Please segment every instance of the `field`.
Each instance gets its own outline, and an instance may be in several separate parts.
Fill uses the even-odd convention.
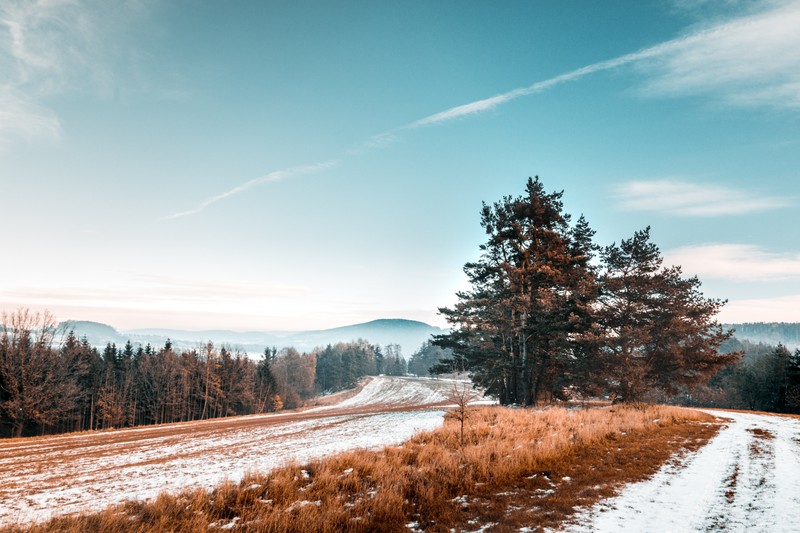
[[[123,500],[152,498],[162,491],[175,491],[187,488],[211,488],[224,480],[238,481],[249,471],[268,471],[285,463],[306,460],[353,448],[372,448],[401,442],[419,431],[434,429],[441,424],[452,383],[447,381],[376,377],[356,395],[331,406],[323,406],[298,412],[240,417],[130,429],[0,441],[0,525],[44,520],[53,516],[100,509]]]
[[[534,411],[479,407],[470,408],[463,440],[456,419],[441,423],[453,384],[445,381],[379,377],[366,384],[357,394],[330,399],[332,403],[299,412],[170,425],[149,428],[0,442],[0,524],[26,527],[54,516],[83,514],[83,518],[44,525],[43,531],[97,529],[99,523],[111,530],[203,530],[217,528],[240,530],[384,530],[537,531],[547,527],[577,531],[793,531],[800,518],[800,420],[744,413],[714,412],[707,414],[664,407]],[[131,503],[94,515],[85,514],[131,499],[151,502]]]

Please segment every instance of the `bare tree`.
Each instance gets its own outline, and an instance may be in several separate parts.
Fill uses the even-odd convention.
[[[65,366],[66,361],[52,345],[56,331],[56,322],[49,312],[33,313],[27,309],[21,309],[9,314],[4,312],[0,316],[0,392],[0,412],[11,422],[13,438],[22,436],[27,426],[34,424],[44,427],[58,423],[62,414],[70,411],[78,390],[77,382]]]
[[[446,413],[446,418],[457,421],[460,425],[459,438],[459,443],[460,447],[464,447],[465,441],[464,435],[465,429],[465,424],[469,416],[468,406],[474,395],[472,388],[468,381],[458,378],[466,376],[462,366],[459,370],[454,362],[451,388],[447,396],[448,400],[454,403],[455,407]]]

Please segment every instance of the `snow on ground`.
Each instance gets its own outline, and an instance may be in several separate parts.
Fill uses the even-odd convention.
[[[452,398],[455,386],[459,391],[465,385],[468,391],[472,392],[471,382],[457,381],[446,379],[403,377],[374,376],[363,388],[358,394],[335,405],[316,409],[343,408],[382,405],[392,406],[439,405],[454,403]],[[471,403],[484,403],[488,400],[481,401],[479,393],[475,392]]]
[[[576,523],[565,529],[570,532],[683,532],[720,530],[742,532],[795,532],[800,530],[800,419],[765,415],[716,411],[707,411],[718,417],[730,419],[725,428],[704,447],[686,457],[665,465],[656,475],[645,481],[629,485],[617,497],[601,502],[578,516]]]
[[[250,470],[266,471],[291,461],[301,462],[348,449],[381,447],[402,442],[417,432],[432,429],[442,424],[443,406],[452,402],[453,381],[378,376],[372,379],[358,394],[338,404],[296,413],[242,417],[123,430],[0,441],[0,525],[41,521],[52,516],[101,509],[127,499],[148,499],[159,493],[195,487],[211,488],[227,478],[237,482]],[[709,411],[730,421],[710,443],[694,453],[670,462],[649,480],[627,486],[619,495],[578,514],[565,529],[571,532],[654,532],[727,530],[732,531],[795,532],[800,524],[800,419],[731,412]]]
[[[100,509],[127,499],[148,499],[164,491],[172,492],[195,487],[211,488],[225,479],[239,481],[247,471],[266,471],[291,461],[301,462],[345,450],[361,448],[374,448],[403,442],[418,432],[433,429],[441,424],[444,412],[442,408],[453,385],[453,381],[380,376],[375,378],[355,396],[337,405],[296,413],[242,417],[114,431],[87,433],[0,442],[0,525],[41,521],[53,516]]]

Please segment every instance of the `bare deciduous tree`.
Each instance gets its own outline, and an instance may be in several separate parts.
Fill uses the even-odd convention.
[[[56,331],[56,322],[49,312],[33,313],[25,308],[12,313],[1,313],[0,321],[0,411],[12,424],[12,436],[21,437],[27,425],[34,424],[45,426],[55,424],[63,413],[70,411],[74,399],[78,392],[76,381],[67,368],[63,368],[66,361],[52,345]]]
[[[465,425],[469,416],[468,405],[475,395],[471,385],[467,380],[463,379],[466,375],[463,368],[457,369],[454,363],[451,387],[447,397],[456,406],[446,413],[446,418],[457,421],[460,427],[459,436],[459,444],[462,448],[465,443]]]

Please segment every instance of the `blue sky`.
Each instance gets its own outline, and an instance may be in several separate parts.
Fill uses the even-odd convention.
[[[436,308],[453,303],[466,282],[460,267],[478,256],[480,204],[522,192],[527,176],[539,175],[549,190],[563,190],[566,211],[587,216],[601,245],[617,241],[648,225],[668,261],[701,278],[706,295],[730,300],[720,318],[726,321],[800,321],[800,184],[800,1],[432,2],[243,2],[0,0],[0,216],[4,242],[0,281],[0,308],[49,308],[60,319],[95,319],[121,328],[160,327],[254,329],[306,329],[332,327],[384,317],[401,317],[445,325]]]

